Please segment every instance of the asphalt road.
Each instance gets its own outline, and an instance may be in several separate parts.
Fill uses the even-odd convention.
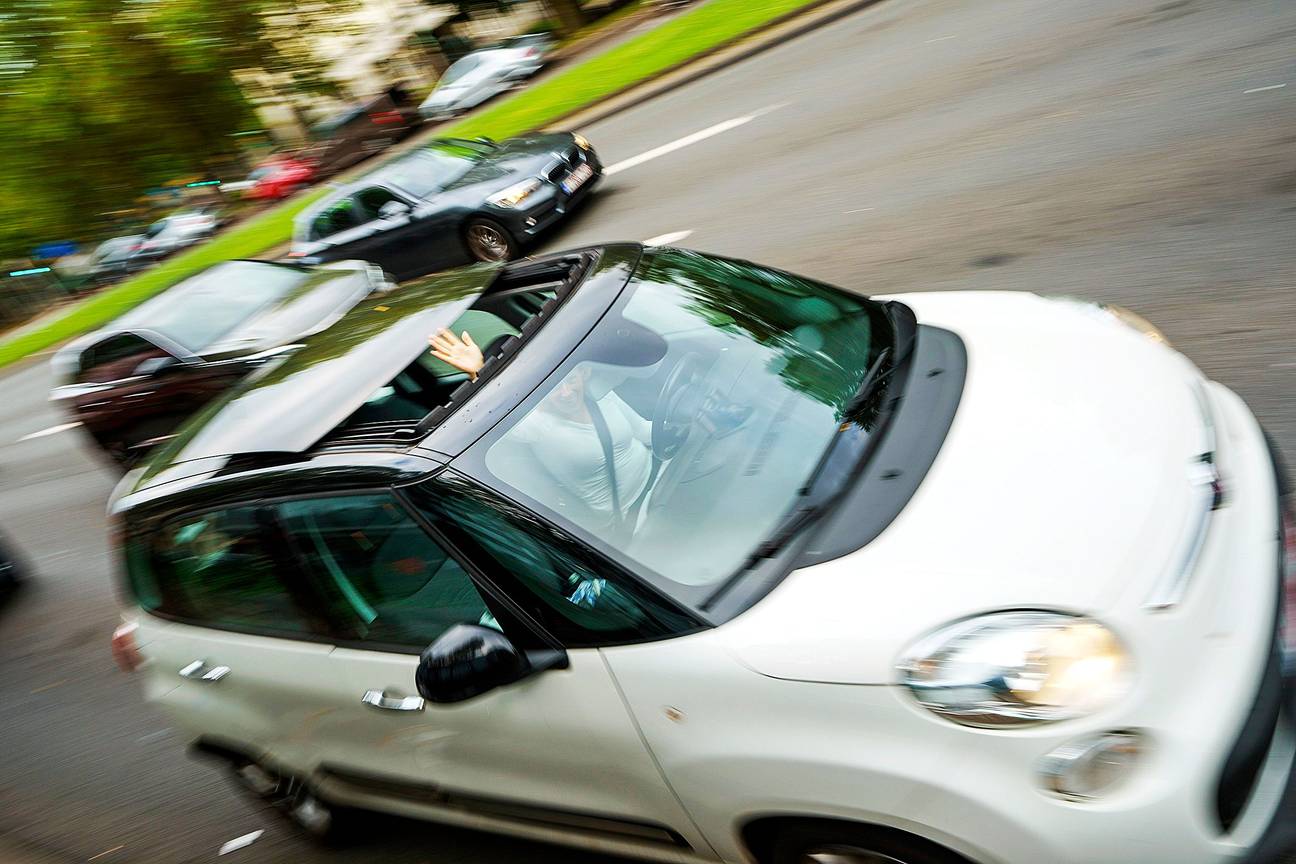
[[[871,293],[917,290],[1012,289],[1115,301],[1145,313],[1211,375],[1242,393],[1296,464],[1296,405],[1289,397],[1296,357],[1296,7],[1287,0],[886,0],[877,6],[582,131],[619,170],[549,247],[687,233],[679,245],[760,260]],[[376,823],[371,842],[342,851],[316,851],[234,797],[215,771],[186,759],[165,718],[141,703],[136,684],[115,671],[106,652],[117,603],[101,513],[112,482],[73,429],[18,440],[64,422],[44,401],[48,372],[37,364],[0,380],[0,522],[36,564],[35,584],[0,614],[0,860],[139,862],[208,861],[231,839],[262,829],[266,833],[228,859],[249,862],[587,862],[592,856],[396,820]]]

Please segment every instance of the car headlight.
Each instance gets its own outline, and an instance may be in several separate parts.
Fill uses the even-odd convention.
[[[1062,613],[1041,611],[1009,611],[975,617],[951,624],[918,641],[905,655],[898,667],[903,683],[924,707],[943,717],[964,725],[990,728],[1015,726],[1066,719],[1089,714],[1117,698],[1128,686],[1130,664],[1125,650],[1112,632],[1092,619]]]
[[[590,142],[583,136],[578,133],[571,133],[575,144],[582,150],[588,150],[592,149]]]
[[[536,178],[531,178],[515,184],[491,196],[486,200],[493,205],[506,208],[514,208],[524,201],[541,188],[542,182]]]
[[[1167,345],[1171,343],[1162,331],[1142,316],[1122,306],[1111,304],[1101,304],[1101,308],[1116,319],[1139,332],[1151,341]]]

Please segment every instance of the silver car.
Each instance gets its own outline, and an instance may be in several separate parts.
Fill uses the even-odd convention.
[[[442,76],[436,87],[419,107],[420,115],[429,120],[455,116],[481,104],[493,96],[511,89],[540,70],[545,62],[546,46],[539,44],[511,41],[499,46],[471,53],[451,65]]]

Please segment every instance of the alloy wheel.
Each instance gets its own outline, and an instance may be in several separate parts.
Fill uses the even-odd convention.
[[[475,258],[482,261],[506,261],[509,257],[511,244],[501,230],[492,225],[484,223],[474,223],[468,228],[467,235],[469,246]]]

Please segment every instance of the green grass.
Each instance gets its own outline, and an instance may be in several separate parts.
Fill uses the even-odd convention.
[[[710,0],[690,12],[511,97],[471,119],[453,125],[443,134],[464,137],[486,135],[499,139],[540,128],[576,110],[669,69],[816,0]],[[212,241],[84,301],[43,326],[0,341],[0,366],[6,365],[106,323],[128,309],[210,265],[233,258],[256,256],[290,239],[293,217],[325,191],[320,190],[268,211],[228,231]]]

